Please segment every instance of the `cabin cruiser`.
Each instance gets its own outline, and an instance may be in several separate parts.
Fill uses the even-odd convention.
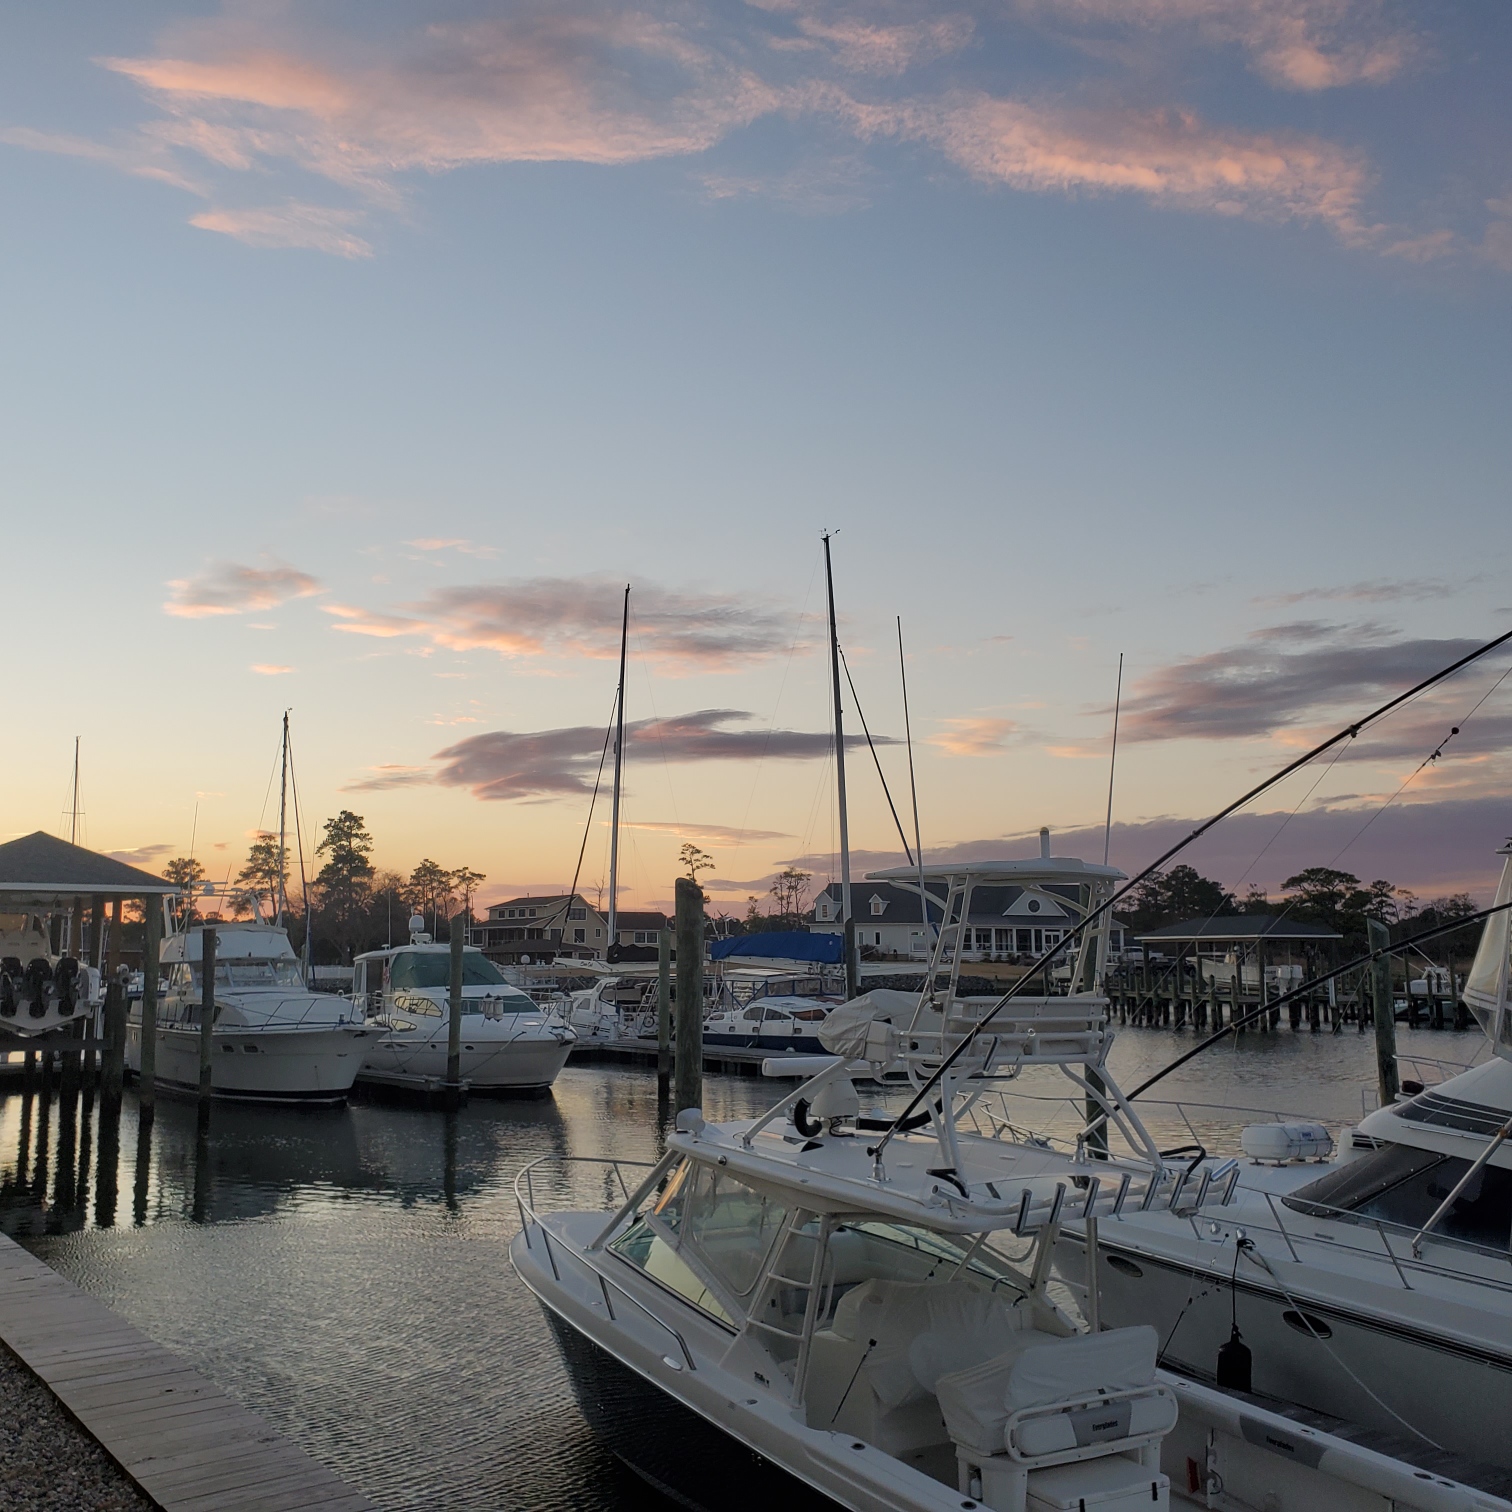
[[[938,987],[890,1020],[862,999],[836,1010],[820,1035],[830,1054],[807,1058],[808,1079],[759,1118],[709,1125],[695,1108],[680,1113],[663,1160],[632,1172],[629,1161],[540,1159],[515,1184],[523,1225],[510,1246],[515,1271],[543,1305],[585,1417],[633,1469],[686,1506],[756,1511],[782,1503],[883,1512],[989,1508],[996,1512],[1124,1512],[1175,1505],[1317,1512],[1508,1507],[1498,1500],[1157,1367],[1158,1334],[1145,1323],[1103,1328],[1093,1287],[1085,1329],[1051,1291],[1051,1260],[1064,1221],[1105,1222],[1184,1197],[1194,1211],[1222,1204],[1228,1185],[1216,1176],[1191,1194],[1182,1163],[1161,1156],[1106,1071],[1106,1004],[1085,977],[1067,997],[1016,996],[979,1010]],[[981,1129],[973,1107],[1031,1065],[1057,1066],[1127,1130],[1139,1153],[1116,1159],[1020,1141],[995,1122]],[[1083,916],[1109,895],[1117,871],[1053,857],[1038,863],[972,863],[973,874],[937,877],[946,896],[935,968],[945,948],[958,953],[974,877],[998,878],[1015,866],[1036,886],[1047,871],[1078,886]],[[858,1085],[901,1071],[918,1107],[909,1117],[863,1109]],[[582,1199],[617,1182],[623,1201],[605,1212]],[[773,1074],[789,1074],[792,1058],[772,1057]]]
[[[759,1049],[779,1053],[814,1053],[822,1051],[817,1029],[843,998],[826,992],[823,980],[817,975],[795,976],[790,973],[736,971],[726,971],[721,982],[726,990],[719,1002],[704,1020],[704,1043],[706,1047]]]
[[[212,1031],[212,1094],[221,1098],[266,1102],[339,1103],[346,1099],[373,1033],[352,1016],[349,1003],[337,996],[307,990],[285,929],[265,922],[234,922],[194,926],[168,935],[161,946],[162,992],[157,1008],[155,1072],[157,1084],[197,1091],[199,1080],[205,929],[215,929],[214,993],[215,1009]],[[126,1062],[131,1073],[140,1074],[142,1043],[141,1000],[128,1011]]]
[[[1107,1322],[1152,1322],[1161,1333],[1163,1362],[1192,1375],[1209,1375],[1236,1327],[1252,1357],[1254,1390],[1506,1468],[1512,1463],[1512,1144],[1502,1142],[1512,1130],[1512,1014],[1508,999],[1509,927],[1505,911],[1488,919],[1464,997],[1496,1052],[1486,1062],[1369,1114],[1341,1137],[1335,1159],[1331,1131],[1307,1122],[1251,1126],[1241,1139],[1248,1156],[1231,1204],[1210,1218],[1175,1210],[1126,1212],[1098,1233],[1102,1315]],[[1085,1236],[1074,1222],[1063,1229],[1058,1261],[1073,1288],[1085,1284]],[[1512,902],[1511,844],[1496,897],[1497,904]],[[1194,1191],[1212,1162],[1201,1162],[1190,1176]]]
[[[410,944],[360,954],[356,959],[353,1004],[376,1035],[369,1041],[358,1077],[365,1084],[427,1091],[441,1086],[448,1076],[450,945],[434,943],[419,916],[412,918]],[[507,982],[497,967],[475,946],[463,949],[463,1014],[460,1076],[472,1093],[543,1091],[550,1088],[565,1064],[576,1036],[522,991]]]

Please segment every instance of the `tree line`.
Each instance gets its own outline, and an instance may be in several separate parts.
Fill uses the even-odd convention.
[[[307,921],[313,929],[312,955],[317,964],[347,964],[357,953],[407,938],[408,917],[419,913],[436,939],[449,939],[449,919],[460,910],[472,917],[473,897],[487,875],[466,866],[449,869],[426,857],[408,875],[375,868],[371,858],[375,843],[362,816],[344,809],[325,823],[315,853],[321,867],[309,881],[311,919],[306,921],[302,879],[291,877],[289,850],[273,833],[258,832],[231,889],[222,897],[222,914],[229,908],[231,917],[274,917],[281,890],[286,899],[285,918],[294,948],[302,951]],[[198,859],[176,856],[162,868],[162,876],[182,889],[194,918],[200,918],[207,873]]]

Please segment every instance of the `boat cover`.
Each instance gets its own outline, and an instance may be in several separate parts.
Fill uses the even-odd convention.
[[[817,1031],[820,1043],[833,1054],[882,1064],[891,1061],[896,1053],[896,1037],[889,1031],[905,1027],[913,1020],[921,994],[890,989],[875,988],[832,1010]],[[884,1033],[878,1034],[873,1026],[882,1026]]]
[[[820,964],[840,964],[843,960],[843,938],[840,934],[810,933],[806,931],[776,931],[767,933],[751,934],[711,942],[710,959],[717,961],[733,957],[808,962]]]
[[[1014,1412],[1114,1391],[1136,1390],[1154,1384],[1158,1338],[1154,1328],[1144,1325],[1055,1340],[1028,1330],[1009,1349],[980,1365],[938,1377],[935,1393],[953,1441],[977,1452],[990,1455],[1004,1452],[1007,1420]]]

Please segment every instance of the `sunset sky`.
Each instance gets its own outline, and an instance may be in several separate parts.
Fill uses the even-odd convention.
[[[835,838],[820,531],[834,536],[840,633],[872,733],[902,739],[894,616],[904,620],[925,854],[1028,855],[1046,823],[1064,850],[1100,859],[1115,676],[1126,657],[1111,859],[1127,868],[1332,728],[1512,624],[1512,11],[1365,0],[991,0],[961,4],[706,0],[168,5],[8,6],[0,58],[1,444],[10,679],[4,836],[65,828],[74,735],[82,736],[85,841],[151,868],[191,848],[219,881],[275,816],[279,716],[290,708],[307,832],[344,806],[366,815],[381,866],[407,871],[423,857],[488,873],[480,903],[569,881],[613,697],[622,586],[632,585],[623,906],[665,902],[684,839],[714,854],[713,906],[736,913],[790,861],[828,876]],[[1512,820],[1512,656],[1500,654],[1291,782],[1186,858],[1241,891],[1312,863],[1488,899]],[[865,748],[849,757],[857,870],[898,856],[890,819]],[[607,831],[595,825],[582,873],[590,898],[606,877]],[[902,807],[908,774],[899,744],[879,751]]]

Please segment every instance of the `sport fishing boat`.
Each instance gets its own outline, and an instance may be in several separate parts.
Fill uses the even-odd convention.
[[[1148,1324],[1103,1328],[1094,1284],[1085,1329],[1049,1289],[1057,1234],[1070,1217],[1093,1224],[1181,1200],[1194,1212],[1221,1205],[1229,1185],[1215,1173],[1193,1192],[1183,1163],[1163,1158],[1106,1071],[1106,1005],[1087,966],[1066,997],[1015,996],[982,1009],[937,987],[891,1021],[862,999],[837,1009],[820,1035],[831,1054],[810,1059],[811,1076],[761,1117],[716,1125],[685,1109],[659,1163],[631,1172],[626,1161],[542,1159],[524,1168],[515,1185],[523,1227],[510,1246],[515,1271],[543,1305],[586,1419],[635,1470],[684,1506],[769,1512],[772,1505],[839,1506],[861,1511],[1125,1512],[1174,1505],[1316,1512],[1507,1508],[1507,1503],[1157,1367],[1158,1335]],[[1129,1134],[1130,1157],[1021,1141],[1002,1123],[977,1117],[978,1104],[1032,1066],[1057,1067]],[[942,876],[942,932],[926,982],[955,978],[973,886],[1012,867],[1029,884],[1074,883],[1083,917],[1108,896],[1119,872],[1067,859],[1035,863],[973,863],[974,874]],[[913,1094],[911,1107],[892,1114],[863,1110],[858,1084],[900,1071]],[[624,1200],[608,1212],[592,1199],[616,1180]],[[1081,960],[1102,962],[1105,930]]]
[[[1337,1157],[1320,1166],[1316,1157],[1333,1155],[1334,1136],[1321,1124],[1279,1122],[1245,1129],[1241,1143],[1253,1163],[1243,1166],[1231,1205],[1208,1218],[1173,1209],[1125,1212],[1098,1233],[1102,1317],[1114,1323],[1149,1322],[1161,1333],[1163,1362],[1190,1375],[1213,1377],[1220,1353],[1237,1329],[1251,1357],[1253,1390],[1492,1464],[1512,1468],[1512,1146],[1512,1008],[1508,997],[1509,925],[1504,911],[1488,918],[1464,996],[1495,1052],[1487,1062],[1373,1112],[1339,1138]],[[1085,1235],[1074,1221],[1063,1228],[1057,1261],[1074,1289],[1085,1283]],[[1496,904],[1512,903],[1512,844],[1497,891]],[[1193,1186],[1207,1179],[1211,1160],[1193,1168]]]
[[[357,1078],[367,1084],[426,1091],[441,1086],[448,1076],[450,945],[434,943],[419,915],[410,920],[410,943],[356,957],[352,1005],[373,1032]],[[475,946],[463,950],[463,1014],[460,1076],[472,1093],[546,1091],[560,1074],[576,1038],[573,1030],[545,1012],[530,996],[508,983],[495,965]]]
[[[194,926],[167,936],[162,945],[163,989],[157,1012],[155,1074],[158,1085],[196,1091],[199,1083],[205,929],[215,929],[212,1094],[219,1098],[289,1103],[341,1103],[348,1095],[373,1032],[352,1016],[349,1004],[341,997],[307,990],[285,929],[257,921]],[[140,1074],[142,1042],[141,999],[128,1012],[126,1063],[132,1074]]]

